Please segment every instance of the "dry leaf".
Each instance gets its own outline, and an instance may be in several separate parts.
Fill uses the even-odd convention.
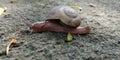
[[[102,13],[96,13],[95,16],[104,16],[106,14]]]
[[[73,39],[73,35],[72,37],[71,33],[68,33],[67,37],[67,41],[72,41]]]
[[[78,6],[70,6],[71,8],[75,8],[81,10],[82,10],[82,7]]]
[[[13,38],[12,38],[8,44],[6,48],[6,55],[8,55],[11,44],[16,44],[17,42],[17,40]]]
[[[88,5],[91,7],[96,7],[96,5],[91,3]]]

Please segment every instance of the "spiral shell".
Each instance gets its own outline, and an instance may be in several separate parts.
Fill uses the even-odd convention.
[[[68,6],[58,6],[56,7],[55,7],[49,11],[47,18],[49,20],[58,20],[58,19],[65,24],[70,26],[73,27],[78,27],[80,25],[81,21],[81,19],[78,12],[74,9]]]

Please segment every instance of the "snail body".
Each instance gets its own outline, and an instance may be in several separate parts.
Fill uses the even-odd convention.
[[[33,24],[30,28],[31,28],[33,32],[47,32],[45,31],[53,32],[57,32],[68,33],[68,32],[72,34],[88,34],[90,31],[90,27],[89,26],[83,27],[72,28],[70,27],[65,27],[59,24],[49,21],[44,21],[46,22],[37,22]]]
[[[53,32],[59,32],[68,33],[68,32],[72,34],[85,34],[89,33],[91,29],[90,28],[89,26],[84,27],[80,27],[81,19],[77,11],[72,8],[71,8],[67,6],[59,6],[57,7],[56,7],[49,11],[48,16],[47,16],[45,21],[37,22],[33,23],[33,24],[28,21],[27,21],[24,19],[21,20],[26,24],[26,25],[30,27],[30,29],[34,32],[44,32],[48,31]]]

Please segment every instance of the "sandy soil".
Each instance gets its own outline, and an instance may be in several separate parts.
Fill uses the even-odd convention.
[[[119,60],[120,58],[120,0],[18,0],[14,3],[10,3],[10,0],[0,0],[0,7],[7,7],[7,11],[1,16],[0,17],[0,52],[4,50],[10,38],[15,38],[19,41],[24,43],[19,46],[11,49],[8,56],[4,55],[0,55],[0,60]],[[72,42],[65,42],[66,38],[67,35],[62,33],[55,33],[49,32],[39,33],[35,33],[23,32],[19,33],[19,31],[23,31],[28,30],[30,29],[22,23],[20,20],[21,19],[20,15],[21,15],[29,19],[29,21],[34,22],[45,20],[47,13],[52,7],[58,6],[61,5],[66,5],[71,6],[75,5],[80,6],[83,8],[81,12],[80,10],[81,17],[84,17],[84,19],[81,26],[87,26],[87,25],[91,26],[92,30],[90,34],[84,35],[73,35],[74,38]],[[90,5],[91,3],[95,5],[94,7],[90,7]]]

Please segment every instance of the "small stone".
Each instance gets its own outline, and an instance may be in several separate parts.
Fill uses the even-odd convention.
[[[17,1],[15,0],[11,0],[10,3],[15,3]]]
[[[4,36],[4,32],[0,32],[0,38],[3,34]]]
[[[11,14],[8,14],[4,15],[4,18],[8,18],[11,17]]]

